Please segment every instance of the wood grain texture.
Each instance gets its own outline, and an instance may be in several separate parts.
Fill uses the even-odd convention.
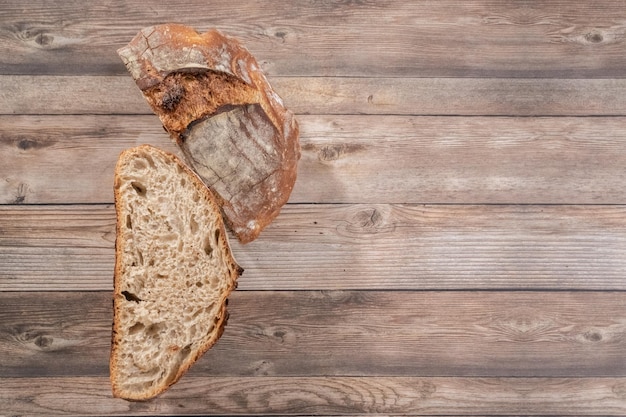
[[[268,227],[257,241],[244,246],[230,238],[235,257],[246,270],[239,282],[239,288],[245,290],[372,289],[539,289],[626,290],[623,276],[626,269],[626,207],[620,206],[392,205],[377,204],[333,205],[287,205],[273,224]],[[112,206],[0,206],[0,290],[10,291],[31,290],[110,290],[112,286],[115,213]]]
[[[0,352],[3,356],[0,373],[4,376],[12,376],[30,378],[60,375],[69,376],[108,375],[108,360],[111,343],[112,314],[112,292],[86,292],[73,291],[60,293],[0,292],[1,305],[0,312]]]
[[[626,8],[623,0],[534,2],[513,0],[311,1],[170,0],[33,1],[5,0],[0,8],[0,358],[0,415],[484,415],[626,415],[626,194],[623,187],[626,177]],[[146,26],[167,22],[181,22],[203,31],[215,27],[241,40],[258,60],[275,89],[299,118],[303,150],[298,179],[290,203],[259,239],[246,247],[231,240],[238,262],[246,269],[229,303],[230,319],[223,338],[172,389],[153,401],[134,403],[112,398],[108,373],[115,213],[112,204],[113,168],[120,151],[145,142],[176,152],[115,52]]]
[[[189,370],[188,377],[321,377],[325,376],[382,377],[625,377],[626,369],[623,353],[626,346],[626,292],[541,292],[315,291],[276,292],[266,291],[236,291],[230,296],[228,325],[222,339]],[[0,292],[0,351],[5,359],[0,364],[0,374],[4,377],[64,377],[107,376],[112,316],[110,292],[74,292]]]
[[[6,116],[0,123],[0,153],[4,161],[0,166],[0,191],[4,196],[0,203],[8,204],[33,203],[84,203],[113,202],[113,177],[115,164],[122,150],[145,143],[153,144],[164,150],[177,153],[176,148],[163,130],[156,116],[143,116],[144,120],[126,116],[72,116],[64,117],[42,116]],[[59,172],[65,173],[62,178],[57,177]]]
[[[303,152],[301,174],[292,197],[292,202],[334,202],[436,203],[545,204],[621,204],[625,195],[623,190],[624,162],[619,150],[623,148],[626,118],[480,118],[416,117],[385,116],[380,118],[352,116],[330,117],[303,120]]]
[[[575,79],[451,78],[292,77],[277,77],[270,78],[273,87],[284,100],[288,108],[298,114],[456,115],[476,116],[487,115],[514,116],[626,116],[626,79]],[[50,76],[0,75],[0,114],[153,114],[130,76]]]
[[[87,74],[108,75],[124,73],[124,67],[114,51],[128,42],[143,27],[164,21],[183,22],[202,31],[215,27],[240,39],[251,51],[270,75],[446,77],[516,77],[623,78],[625,74],[624,36],[625,30],[623,2],[615,0],[589,3],[560,1],[544,2],[482,1],[468,2],[455,0],[411,2],[399,1],[291,2],[288,9],[279,1],[256,3],[226,0],[212,2],[210,9],[200,0],[146,4],[137,0],[108,0],[104,3],[88,3],[73,1],[51,4],[43,0],[33,1],[26,9],[20,0],[11,0],[4,3],[0,36],[0,54],[5,57],[0,65],[0,74]]]
[[[172,389],[157,399],[146,402],[129,402],[111,397],[107,377],[87,377],[80,378],[0,378],[3,389],[0,393],[0,401],[7,405],[3,411],[15,415],[167,415],[198,414],[205,415],[256,414],[321,415],[378,415],[382,414],[415,415],[577,415],[623,415],[626,411],[626,384],[623,378],[442,378],[402,377],[361,378],[355,377],[295,377],[238,378],[228,377],[184,378]]]
[[[551,118],[368,116],[300,116],[302,155],[298,169],[298,178],[290,199],[290,203],[363,203],[620,204],[626,203],[624,187],[626,159],[626,117],[557,117]],[[169,151],[177,152],[154,115],[98,115],[77,116],[0,116],[0,153],[4,160],[0,167],[0,204],[112,203],[112,182],[114,165],[121,150],[142,143],[149,143]],[[63,171],[66,175],[60,181],[55,175]]]

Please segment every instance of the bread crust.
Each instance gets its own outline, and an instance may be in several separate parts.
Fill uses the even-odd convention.
[[[263,229],[273,221],[288,200],[296,180],[298,159],[300,159],[299,128],[293,113],[285,107],[282,100],[273,90],[254,57],[236,39],[226,36],[214,29],[202,34],[187,26],[176,24],[165,24],[145,28],[126,46],[117,51],[154,112],[158,115],[165,129],[182,149],[189,164],[215,193],[219,200],[228,226],[243,244],[256,239]],[[213,129],[198,135],[193,131],[194,126],[234,106],[245,106],[245,111],[237,113],[229,127],[233,132],[229,141],[216,145]],[[221,146],[241,153],[233,163],[233,152],[214,152],[215,148]],[[248,132],[250,126],[256,127],[260,122],[263,127],[254,132]],[[244,126],[237,126],[237,118],[244,121]],[[224,169],[225,159],[232,164]],[[248,170],[239,169],[242,166],[251,166]],[[187,143],[191,136],[194,140],[193,144]]]
[[[223,333],[226,325],[228,316],[227,307],[227,299],[230,294],[237,286],[237,280],[244,270],[237,263],[233,256],[230,248],[218,205],[211,191],[205,187],[201,179],[175,155],[149,145],[142,145],[126,150],[121,153],[116,166],[114,182],[114,195],[116,215],[116,230],[113,305],[114,316],[112,326],[112,334],[110,364],[110,374],[113,396],[129,400],[142,401],[155,397],[166,390],[180,379],[199,358],[216,343]],[[141,395],[135,395],[126,391],[119,386],[117,379],[118,367],[116,349],[122,338],[119,319],[121,307],[119,302],[126,297],[121,293],[122,267],[122,252],[126,243],[121,232],[122,225],[121,212],[121,180],[118,174],[120,165],[126,160],[144,152],[160,154],[165,159],[176,162],[195,184],[197,189],[202,193],[220,219],[217,223],[220,227],[219,242],[226,250],[227,260],[232,267],[228,288],[219,297],[220,310],[211,337],[203,343],[191,357],[184,362],[175,375],[166,385],[157,386]]]

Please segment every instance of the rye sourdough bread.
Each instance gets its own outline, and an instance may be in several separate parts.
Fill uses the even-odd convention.
[[[176,24],[166,24],[145,28],[126,46],[117,51],[150,106],[174,141],[181,147],[188,163],[216,194],[228,225],[242,243],[251,242],[279,213],[281,208],[288,200],[296,179],[297,163],[300,157],[299,128],[292,112],[286,109],[281,99],[272,89],[254,57],[238,41],[215,30],[200,34],[191,28]]]
[[[145,400],[157,395],[176,382],[202,354],[212,346],[222,334],[227,318],[226,301],[242,271],[231,254],[220,210],[211,193],[196,175],[175,156],[147,145],[122,151],[115,169],[114,193],[117,219],[114,285],[114,315],[110,366],[112,387],[114,396],[132,400]]]

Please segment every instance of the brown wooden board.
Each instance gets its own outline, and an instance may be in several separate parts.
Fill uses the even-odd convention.
[[[0,415],[363,415],[482,416],[539,415],[626,416],[625,308],[626,304],[626,146],[626,5],[620,0],[591,2],[470,1],[229,1],[71,0],[62,2],[6,0],[0,10]],[[143,403],[113,399],[108,374],[115,230],[112,187],[114,165],[121,150],[144,143],[176,151],[116,53],[144,27],[163,22],[179,22],[204,31],[214,27],[241,40],[256,57],[272,85],[300,121],[302,153],[296,185],[288,205],[257,241],[245,246],[231,240],[237,261],[246,269],[229,303],[230,319],[223,338],[178,383],[160,397]]]
[[[185,415],[189,414],[208,415],[372,415],[388,414],[433,416],[438,415],[572,415],[623,415],[626,411],[625,399],[626,385],[623,378],[489,378],[397,377],[390,376],[381,378],[353,377],[267,377],[261,378],[213,377],[183,378],[175,387],[156,400],[145,402],[130,402],[111,398],[108,377],[66,378],[0,378],[3,389],[0,393],[0,399],[6,406],[5,411],[17,415]]]
[[[321,377],[325,376],[412,377],[626,377],[626,367],[622,354],[626,348],[626,292],[534,292],[328,291],[237,291],[230,296],[228,325],[220,341],[192,367],[188,376],[218,377]],[[0,295],[0,350],[5,358],[0,364],[0,375],[21,378],[107,376],[112,317],[112,292],[73,292],[7,292]]]
[[[624,184],[626,159],[626,117],[553,117],[537,118],[515,117],[425,117],[407,116],[312,115],[300,116],[302,156],[298,169],[298,177],[290,203],[336,203],[571,204],[626,204]],[[121,150],[143,143],[149,143],[169,151],[177,151],[154,115],[12,116],[0,116],[0,153],[4,159],[0,169],[0,203],[7,204],[109,203],[113,201],[112,185],[114,165]]]
[[[621,1],[575,2],[564,0],[545,2],[485,1],[435,1],[293,2],[287,7],[280,1],[254,3],[223,0],[211,2],[210,7],[202,0],[173,1],[150,4],[137,0],[118,0],[105,5],[74,0],[55,4],[40,0],[32,2],[25,9],[22,0],[4,2],[0,35],[1,74],[85,74],[104,75],[121,74],[126,71],[115,51],[130,41],[142,27],[165,22],[184,22],[202,31],[215,27],[242,40],[270,75],[312,76],[481,77],[623,78],[626,73],[624,6]]]
[[[622,206],[393,205],[313,205],[287,205],[273,224],[268,227],[257,241],[243,246],[231,238],[234,255],[245,271],[239,282],[239,288],[249,290],[352,289],[533,289],[626,290],[623,276],[626,269],[626,208]],[[115,213],[112,206],[0,206],[0,290],[108,290],[112,288]]]
[[[288,77],[274,76],[269,79],[275,91],[284,99],[287,106],[298,115],[309,114],[358,114],[479,116],[483,115],[520,116],[626,116],[626,79],[574,79],[457,78],[317,77]],[[0,80],[0,114],[153,114],[129,75],[111,76],[63,76],[1,75]]]

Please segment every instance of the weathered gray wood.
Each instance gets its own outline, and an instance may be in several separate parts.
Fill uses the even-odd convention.
[[[161,2],[123,0],[58,2],[6,0],[0,7],[0,355],[0,415],[11,415],[253,415],[626,415],[626,316],[626,194],[624,190],[626,159],[626,8],[622,0],[592,2],[466,1],[282,1],[194,0]],[[259,61],[273,86],[298,117],[302,128],[303,158],[291,202],[257,241],[244,247],[231,239],[238,262],[247,268],[229,305],[230,320],[223,337],[172,390],[151,402],[135,403],[112,399],[108,374],[115,219],[112,204],[112,170],[120,150],[145,142],[175,151],[115,52],[143,27],[172,20],[204,30],[215,27],[242,40]]]
[[[0,75],[0,113],[7,114],[152,114],[150,109],[130,75],[122,76],[54,76]]]
[[[3,116],[0,120],[0,153],[2,160],[0,167],[0,203],[88,203],[113,202],[113,175],[118,156],[122,150],[144,143],[150,143],[170,152],[178,153],[177,149],[168,138],[156,116],[142,116],[138,118],[131,116],[23,116],[19,117]]]
[[[290,203],[380,203],[625,204],[624,169],[626,162],[626,117],[599,118],[421,117],[397,116],[345,116],[300,116],[302,154],[296,183]],[[120,151],[140,143],[150,143],[166,150],[176,151],[155,116],[0,116],[0,203],[112,203],[113,169]]]
[[[348,205],[297,205],[289,204],[256,241],[244,246],[230,239],[236,259],[246,270],[238,283],[243,290],[373,289],[540,289],[626,290],[624,275],[626,268],[626,207],[620,206],[411,205],[360,204]],[[31,290],[110,290],[112,286],[115,213],[112,206],[0,206],[0,290],[10,291]]]
[[[622,378],[492,378],[394,377],[372,378],[346,377],[269,377],[265,378],[211,377],[182,378],[175,387],[158,398],[147,402],[130,402],[111,398],[108,378],[100,377],[78,378],[0,378],[0,399],[6,406],[3,411],[11,415],[170,415],[193,414],[212,415],[241,414],[354,415],[377,414],[411,415],[518,415],[526,414],[549,415],[623,415],[626,411],[626,380]]]
[[[626,362],[622,359],[626,344],[625,292],[557,292],[299,291],[293,292],[237,291],[230,296],[228,325],[220,341],[191,368],[189,376],[222,377],[381,376],[595,377],[626,377]],[[107,376],[112,316],[110,292],[74,292],[0,292],[0,350],[5,354],[0,369],[2,377]]]
[[[70,1],[52,4],[43,0],[33,1],[24,7],[22,0],[10,0],[4,4],[0,36],[1,74],[120,74],[125,71],[114,51],[128,42],[143,27],[159,22],[184,22],[202,31],[215,27],[241,39],[270,75],[393,76],[437,77],[464,76],[535,77],[625,77],[624,31],[623,2],[614,0],[589,3],[565,1],[535,2],[489,1],[469,2],[456,0],[409,2],[404,1],[364,2],[291,2],[288,11],[281,1],[255,3],[227,0],[211,2],[210,10],[202,0],[171,1],[159,4],[147,4],[139,0],[120,0],[101,8],[98,2]]]
[[[621,154],[626,136],[626,118],[500,118],[396,117],[320,116],[310,120],[304,119],[302,169],[291,202],[319,202],[470,203],[513,204],[517,203],[618,204],[626,202],[623,182],[626,154]]]
[[[626,79],[536,79],[426,78],[361,78],[339,77],[271,77],[270,81],[290,109],[298,114],[378,114],[401,115],[454,115],[555,116],[626,115]],[[153,114],[130,76],[54,76],[2,75],[0,79],[0,114]]]
[[[112,309],[112,292],[82,292],[75,290],[61,293],[45,292],[0,292],[0,350],[4,357],[0,366],[0,375],[20,377],[43,377],[59,375],[80,377],[94,375],[108,376],[108,360],[111,343]]]

